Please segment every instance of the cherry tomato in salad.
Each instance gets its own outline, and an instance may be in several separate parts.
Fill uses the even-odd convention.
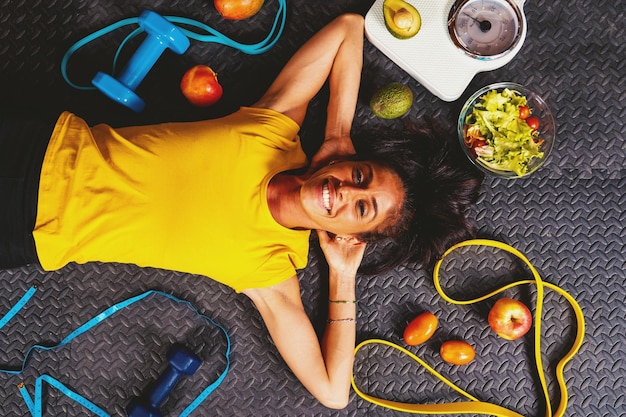
[[[436,331],[438,324],[438,320],[436,316],[429,312],[424,312],[413,319],[406,328],[404,332],[404,340],[406,344],[413,346],[423,343],[429,339]]]
[[[475,148],[477,148],[482,147],[487,145],[485,144],[487,144],[485,140],[477,139],[473,142],[472,146]]]
[[[534,116],[531,116],[526,119],[526,123],[535,131],[539,129],[540,123],[538,118]]]
[[[530,108],[527,106],[520,106],[519,109],[519,118],[523,120],[526,120],[530,115]]]
[[[458,365],[464,365],[472,361],[475,357],[475,350],[469,343],[459,340],[451,340],[443,343],[440,348],[440,355],[443,360],[451,364]]]

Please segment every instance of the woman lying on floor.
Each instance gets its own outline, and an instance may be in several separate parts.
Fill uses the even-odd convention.
[[[392,238],[398,247],[390,264],[406,261],[432,262],[449,244],[466,236],[470,228],[463,211],[475,200],[481,177],[464,166],[450,162],[442,143],[425,134],[376,139],[375,145],[357,156],[351,140],[351,127],[356,107],[362,65],[363,17],[356,15],[342,15],[319,32],[294,55],[258,103],[216,120],[114,129],[104,124],[89,128],[83,120],[70,113],[63,113],[51,133],[43,134],[33,125],[23,128],[28,140],[16,141],[17,130],[5,134],[0,146],[3,195],[16,204],[4,208],[0,255],[3,268],[38,262],[45,270],[56,270],[71,262],[121,262],[205,275],[249,296],[256,305],[279,352],[299,380],[322,404],[336,409],[348,405],[356,320],[355,280],[367,242]],[[328,322],[321,343],[302,305],[296,270],[306,267],[310,230],[316,230],[329,267]],[[330,91],[324,142],[306,171],[307,160],[297,135],[310,101],[328,79]]]

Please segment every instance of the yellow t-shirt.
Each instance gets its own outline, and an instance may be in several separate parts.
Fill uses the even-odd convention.
[[[299,126],[292,119],[267,109],[241,108],[237,113],[215,120],[114,129],[104,124],[89,128],[85,121],[67,112],[62,114],[54,130],[44,159],[39,190],[38,211],[34,235],[41,266],[47,270],[58,269],[70,262],[83,263],[93,261],[129,263],[208,276],[239,291],[247,288],[273,285],[291,277],[307,264],[309,232],[287,229],[274,221],[267,204],[266,192],[269,181],[277,173],[305,166],[306,160],[298,135]]]

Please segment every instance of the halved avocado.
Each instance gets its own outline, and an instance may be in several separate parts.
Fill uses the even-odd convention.
[[[385,25],[392,35],[400,39],[407,39],[416,35],[421,26],[421,16],[415,7],[403,0],[385,0],[383,3],[383,10]]]

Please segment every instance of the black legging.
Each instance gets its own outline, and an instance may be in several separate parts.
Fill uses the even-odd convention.
[[[35,263],[39,263],[32,234],[36,220],[39,179],[44,155],[55,123],[35,122],[14,119],[6,121],[0,121],[0,268],[5,269]]]

